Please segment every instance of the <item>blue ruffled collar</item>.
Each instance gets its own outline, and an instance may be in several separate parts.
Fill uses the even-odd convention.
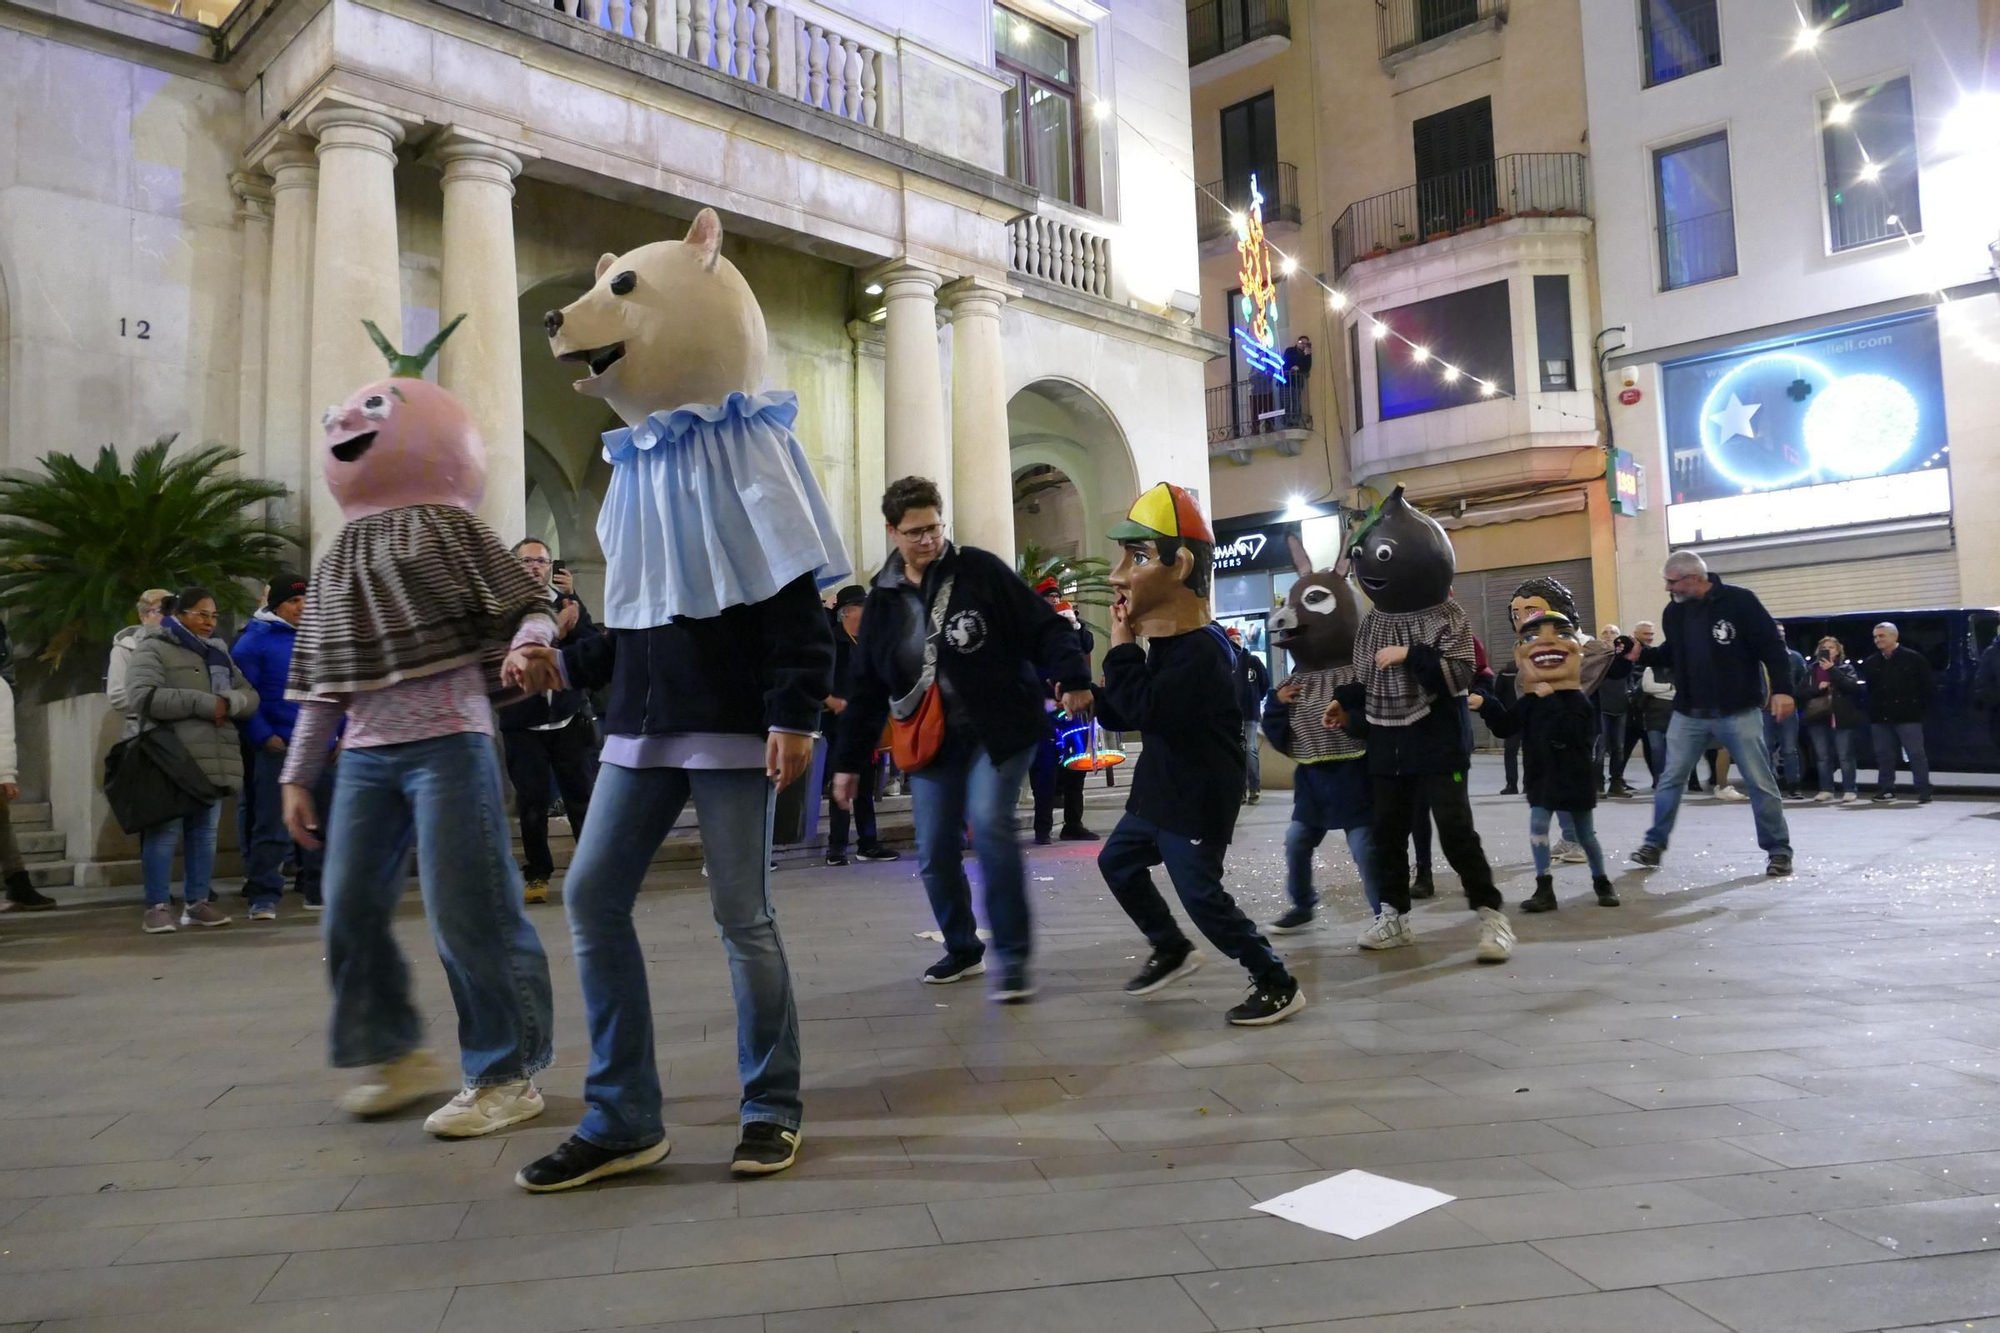
[[[703,424],[710,425],[737,418],[789,431],[798,416],[798,400],[794,391],[776,390],[752,395],[733,391],[719,405],[691,404],[653,413],[635,426],[618,428],[603,434],[604,458],[613,464],[638,451],[649,450],[663,443],[675,444]]]

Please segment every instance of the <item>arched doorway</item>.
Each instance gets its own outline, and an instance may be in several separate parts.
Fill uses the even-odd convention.
[[[1017,548],[1031,542],[1051,553],[1085,556],[1110,556],[1105,533],[1120,520],[1141,488],[1125,434],[1103,402],[1079,383],[1048,377],[1029,384],[1016,393],[1008,403],[1011,469],[1015,480],[1015,535]]]

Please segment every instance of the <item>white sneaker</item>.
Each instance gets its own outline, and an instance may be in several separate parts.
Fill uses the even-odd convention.
[[[1515,939],[1511,924],[1500,910],[1483,908],[1478,910],[1480,921],[1480,934],[1476,952],[1477,960],[1482,963],[1500,963],[1510,960]]]
[[[351,1088],[339,1101],[340,1108],[351,1115],[369,1117],[391,1114],[430,1094],[446,1083],[446,1074],[435,1056],[427,1050],[420,1049],[375,1068],[366,1081]]]
[[[1748,800],[1748,796],[1732,785],[1725,785],[1717,788],[1715,794],[1716,798],[1725,802],[1742,802]]]
[[[1559,839],[1551,848],[1551,856],[1559,862],[1569,864],[1586,864],[1588,859],[1583,849],[1574,842]]]
[[[442,1138],[464,1138],[479,1137],[538,1116],[544,1111],[543,1097],[530,1079],[499,1085],[463,1089],[446,1104],[427,1118],[424,1126],[427,1132]]]
[[[1857,805],[1861,802],[1857,792],[1848,792],[1841,800],[1841,804],[1846,805]]]
[[[1407,919],[1394,908],[1385,903],[1380,908],[1376,917],[1359,936],[1357,943],[1360,948],[1366,950],[1384,950],[1414,945],[1414,937],[1407,924]]]
[[[1813,796],[1813,802],[1823,804],[1828,803],[1832,803],[1837,799],[1832,792],[1822,791]]]

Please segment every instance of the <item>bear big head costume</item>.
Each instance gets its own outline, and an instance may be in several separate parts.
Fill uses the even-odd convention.
[[[603,435],[604,456],[614,469],[596,529],[607,564],[601,623],[612,628],[643,629],[680,617],[709,618],[732,606],[760,603],[805,573],[826,589],[853,572],[830,511],[791,428],[799,408],[791,391],[758,392],[768,351],[762,308],[741,274],[721,253],[723,226],[714,210],[702,209],[682,241],[658,242],[599,259],[593,288],[569,305],[544,316],[551,350],[558,359],[587,368],[576,390],[605,400],[627,425]]]

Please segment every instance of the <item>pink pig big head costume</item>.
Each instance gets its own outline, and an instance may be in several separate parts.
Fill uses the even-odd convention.
[[[347,519],[354,520],[413,505],[437,503],[475,511],[484,494],[487,454],[467,409],[449,391],[421,378],[424,369],[465,316],[460,314],[416,354],[399,354],[372,322],[364,324],[370,336],[389,361],[390,377],[365,385],[323,414],[325,483]]]

